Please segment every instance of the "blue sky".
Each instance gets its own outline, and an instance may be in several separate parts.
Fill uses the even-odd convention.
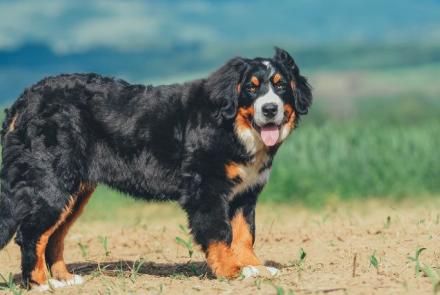
[[[102,74],[121,77],[132,82],[163,81],[175,81],[176,77],[195,77],[213,70],[230,57],[238,55],[249,56],[266,56],[273,53],[273,46],[277,45],[293,52],[307,52],[308,48],[323,50],[334,47],[354,45],[363,47],[384,44],[408,44],[412,46],[440,44],[440,0],[323,0],[231,1],[182,1],[174,0],[152,1],[73,0],[40,0],[36,1],[0,0],[0,105],[12,100],[27,86],[45,76],[68,72],[97,72]]]
[[[388,41],[421,42],[440,40],[440,1],[428,0],[336,0],[254,1],[125,1],[46,0],[31,1],[3,0],[0,4],[0,50],[14,49],[27,43],[34,42],[46,44],[56,53],[65,54],[84,51],[99,47],[111,48],[122,51],[137,51],[154,47],[165,47],[177,43],[198,42],[207,47],[220,45],[225,42],[245,43],[250,44],[263,41],[293,43],[301,45],[340,42]]]

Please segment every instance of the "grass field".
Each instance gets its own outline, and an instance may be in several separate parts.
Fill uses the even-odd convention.
[[[427,195],[436,193],[440,191],[440,157],[436,156],[438,147],[440,143],[440,134],[439,121],[434,121],[405,126],[385,125],[378,122],[368,122],[357,121],[346,123],[331,123],[320,126],[306,126],[298,129],[289,141],[281,150],[274,164],[270,182],[264,192],[264,200],[302,200],[310,204],[318,204],[326,199],[335,197],[343,199],[358,198],[373,196],[380,197],[402,197],[414,195]]]

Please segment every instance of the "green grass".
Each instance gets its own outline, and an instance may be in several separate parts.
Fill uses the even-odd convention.
[[[290,200],[303,201],[312,205],[321,203],[330,197],[336,197],[344,200],[349,199],[373,196],[378,197],[397,197],[435,194],[440,192],[440,159],[438,151],[440,144],[440,135],[439,120],[428,121],[415,124],[388,125],[381,122],[361,121],[352,120],[348,122],[332,122],[322,125],[315,125],[311,124],[298,128],[288,141],[281,149],[275,161],[270,181],[263,194],[263,200],[284,201]]]
[[[87,206],[87,210],[82,218],[84,220],[113,220],[115,212],[118,208],[130,206],[134,206],[138,203],[133,199],[127,197],[118,192],[107,187],[102,185],[100,185],[93,194],[93,196]]]

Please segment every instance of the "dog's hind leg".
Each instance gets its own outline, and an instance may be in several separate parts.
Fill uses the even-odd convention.
[[[46,261],[51,264],[60,276],[66,276],[67,268],[63,273],[65,266],[62,261],[62,250],[60,246],[67,230],[76,219],[81,211],[84,205],[83,201],[87,199],[91,192],[90,190],[84,190],[85,186],[81,183],[79,192],[73,194],[64,198],[58,198],[50,203],[41,204],[38,210],[35,211],[24,219],[20,227],[20,244],[22,255],[22,265],[23,281],[27,286],[31,285],[35,285],[41,290],[47,290],[51,286],[55,288],[73,284],[82,283],[81,277],[70,277],[74,281],[59,281],[51,278],[48,284],[49,277],[46,266]],[[50,192],[55,195],[55,192]]]
[[[20,233],[21,239],[20,244],[22,256],[22,266],[23,282],[28,286],[31,284],[43,285],[47,282],[48,276],[46,266],[45,251],[50,237],[55,231],[65,220],[70,213],[75,203],[74,199],[70,197],[66,204],[62,207],[47,206],[44,211],[40,210],[29,216],[24,220],[20,227]]]
[[[64,239],[73,223],[76,221],[81,214],[85,206],[88,202],[96,186],[97,185],[82,183],[78,192],[76,195],[76,200],[71,212],[64,221],[59,226],[50,237],[46,249],[46,259],[50,269],[53,278],[64,281],[68,283],[71,282],[72,284],[79,283],[82,281],[79,276],[73,276],[68,270],[64,261]]]

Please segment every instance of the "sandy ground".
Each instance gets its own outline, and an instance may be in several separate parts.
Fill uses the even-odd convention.
[[[213,278],[207,269],[201,252],[195,246],[193,257],[189,258],[188,249],[176,242],[176,236],[188,241],[188,235],[178,226],[186,224],[185,216],[176,206],[167,204],[140,204],[130,209],[121,209],[113,220],[95,221],[88,215],[77,223],[66,240],[66,258],[72,271],[83,276],[87,280],[84,285],[55,290],[57,294],[315,294],[431,294],[436,281],[436,270],[440,265],[440,202],[427,200],[417,204],[397,204],[374,202],[336,205],[317,211],[287,205],[281,206],[260,205],[257,214],[257,229],[256,252],[265,263],[280,268],[281,274],[275,279],[238,279],[229,281]],[[10,243],[0,254],[0,273],[6,277],[11,273],[19,283],[19,249],[14,243]],[[435,272],[429,277],[422,272],[416,275],[414,262],[408,256],[414,256],[418,247],[425,247],[419,258],[421,267],[429,267]],[[377,268],[371,265],[372,254],[377,260]],[[307,254],[304,260],[299,260],[301,249]]]

